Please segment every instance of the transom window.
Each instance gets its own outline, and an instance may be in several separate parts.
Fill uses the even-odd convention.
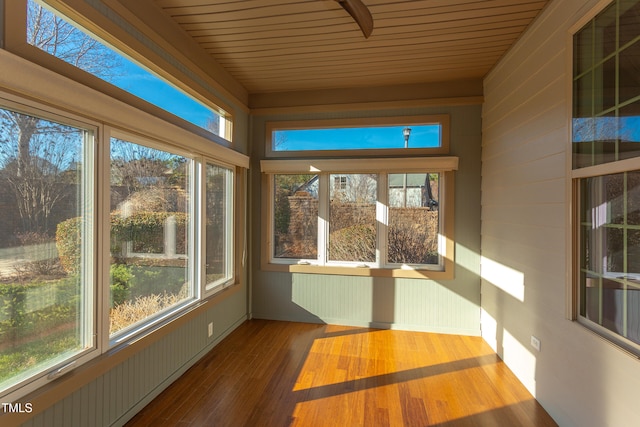
[[[222,138],[230,139],[230,123],[224,115],[192,97],[115,49],[101,42],[97,38],[74,25],[64,18],[50,11],[34,0],[27,0],[27,28],[26,41],[31,45],[126,91],[172,114]]]
[[[271,157],[289,157],[372,156],[378,154],[406,155],[409,151],[415,155],[447,154],[449,149],[449,117],[445,115],[428,116],[355,119],[323,120],[313,120],[302,122],[272,122],[267,124],[267,133],[266,156]]]
[[[637,71],[640,66],[640,1],[616,0],[574,35],[573,109],[573,187],[578,203],[575,209],[577,244],[574,252],[576,289],[578,296],[577,316],[582,323],[629,350],[640,355],[640,93],[640,79]]]
[[[418,124],[411,127],[406,126],[347,127],[340,129],[331,128],[310,130],[302,129],[288,129],[274,130],[272,137],[272,150],[277,151],[313,151],[336,150],[353,150],[407,148],[438,148],[442,145],[441,136],[441,124]]]

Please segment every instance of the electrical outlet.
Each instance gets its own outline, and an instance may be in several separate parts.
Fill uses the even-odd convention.
[[[208,325],[208,337],[214,336],[213,335],[213,322],[210,322]]]
[[[532,335],[531,338],[531,346],[535,348],[538,351],[542,350],[541,349],[541,341],[536,337]]]

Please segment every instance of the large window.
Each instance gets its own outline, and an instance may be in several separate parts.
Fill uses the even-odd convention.
[[[12,400],[35,388],[68,372],[96,355],[177,317],[193,303],[235,283],[235,167],[178,149],[179,145],[144,138],[97,124],[88,125],[78,119],[36,104],[21,105],[15,96],[0,99],[0,207],[2,214],[0,225],[0,397]],[[106,141],[100,145],[94,136],[107,135]],[[104,313],[103,323],[98,318],[99,313]]]
[[[575,277],[578,296],[578,317],[584,324],[626,348],[640,354],[640,97],[640,2],[636,0],[616,0],[574,35],[574,59],[573,170],[574,191],[578,201],[575,211],[577,240]]]
[[[453,175],[457,165],[457,158],[452,157],[422,158],[353,159],[345,162],[338,160],[267,160],[262,162],[262,167],[269,190],[268,221],[264,226],[268,231],[266,236],[268,259],[264,259],[263,267],[277,269],[278,265],[287,267],[290,271],[317,271],[309,267],[323,267],[325,273],[338,272],[349,275],[349,271],[339,267],[351,267],[353,274],[391,275],[417,277],[446,272],[452,260]],[[301,173],[314,169],[317,173]],[[417,271],[430,272],[415,275]]]
[[[186,157],[167,151],[112,137],[110,147],[111,154],[110,175],[111,258],[110,269],[110,335],[121,334],[130,329],[160,315],[178,305],[194,298],[195,292],[193,270],[193,209],[191,205],[193,192],[193,161]]]
[[[205,299],[225,297],[221,290],[240,283],[236,259],[244,241],[244,227],[235,227],[236,221],[244,217],[238,213],[237,172],[249,167],[248,157],[226,147],[227,142],[180,122],[150,106],[96,79],[106,72],[130,74],[133,68],[112,69],[117,54],[30,0],[3,2],[8,16],[24,18],[4,22],[15,31],[7,32],[5,41],[24,58],[0,48],[0,77],[4,88],[0,94],[0,402],[18,402],[34,391],[100,356],[100,366],[107,369],[119,363],[110,353],[152,334],[162,335],[189,312],[208,309]],[[163,85],[145,88],[178,107],[173,89]],[[67,376],[64,387],[79,387],[86,380],[81,376]],[[90,73],[81,71],[43,52],[51,54]],[[97,93],[96,88],[114,97]]]
[[[180,130],[178,141],[160,141],[124,131],[6,93],[0,94],[0,282],[0,399],[11,402],[117,346],[152,332],[180,316],[196,303],[237,282],[235,271],[236,230],[235,185],[237,153],[221,148],[197,155],[187,143],[197,136]],[[44,87],[51,74],[41,71],[44,77],[36,82]],[[216,151],[222,151],[222,161],[215,157]]]
[[[94,201],[94,142],[95,128],[29,108],[6,103],[0,110],[0,210],[3,216],[0,225],[0,395],[10,392],[30,381],[55,377],[74,366],[78,359],[95,348],[95,287],[93,259],[94,247],[93,219]]]

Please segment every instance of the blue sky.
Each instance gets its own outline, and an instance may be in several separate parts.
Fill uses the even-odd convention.
[[[205,127],[207,121],[214,113],[207,107],[198,102],[145,69],[130,61],[122,56],[122,69],[121,75],[113,79],[111,83],[149,102],[186,120],[201,127]]]
[[[640,116],[615,117],[611,116],[604,116],[595,118],[573,118],[573,138],[574,142],[583,142],[603,140],[614,140],[619,139],[623,141],[630,141],[635,142],[640,141]]]
[[[216,115],[210,108],[195,100],[146,69],[138,65],[114,49],[98,41],[99,46],[91,53],[106,55],[115,54],[118,58],[115,68],[110,70],[108,77],[102,76],[95,72],[95,62],[86,63],[81,60],[77,61],[73,49],[76,43],[85,38],[90,38],[97,40],[93,36],[73,25],[64,18],[59,17],[76,31],[71,31],[78,37],[66,37],[64,42],[57,44],[44,44],[36,46],[45,51],[87,71],[144,100],[196,125],[206,129],[208,120]],[[52,28],[57,28],[57,24],[48,24],[54,20],[54,14],[44,8],[44,14],[42,20]],[[33,12],[40,6],[29,2],[28,14]],[[32,20],[28,19],[28,25],[32,25]],[[64,52],[71,53],[69,57]]]
[[[274,132],[273,140],[275,145],[273,149],[277,151],[300,150],[367,149],[388,148],[404,148],[404,141],[403,130],[405,126],[382,126],[378,127],[346,128],[299,130],[279,130]],[[438,147],[440,143],[440,125],[410,125],[411,130],[408,147],[413,148]]]
[[[404,148],[403,130],[405,126],[381,126],[379,127],[319,129],[307,130],[289,130],[275,132],[285,136],[283,142],[275,149],[284,151],[292,150],[370,149],[383,148]],[[205,127],[207,120],[212,116],[212,112],[207,108],[145,69],[123,57],[121,75],[111,82],[115,85],[184,119],[201,127]],[[409,148],[437,147],[440,143],[440,125],[412,125],[409,141]]]
[[[282,130],[274,133],[274,147],[275,151],[300,150],[365,149],[388,148],[404,148],[404,140],[402,129],[406,126],[387,126],[383,127],[345,128],[302,130]],[[162,79],[116,52],[121,60],[121,66],[117,77],[109,79],[111,83],[183,119],[203,128],[207,129],[207,121],[216,115],[211,109],[187,95]],[[638,101],[625,108],[633,111],[620,111],[622,117],[578,118],[574,119],[574,142],[603,139],[614,139],[619,138],[626,141],[640,141],[640,116],[628,114],[634,111]],[[410,125],[412,130],[409,141],[409,148],[438,147],[440,142],[440,127],[436,125]],[[114,50],[102,44],[105,49]]]

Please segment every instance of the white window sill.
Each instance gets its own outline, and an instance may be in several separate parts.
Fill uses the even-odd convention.
[[[404,267],[394,268],[365,267],[357,266],[323,266],[307,264],[280,264],[270,263],[262,266],[262,270],[269,271],[310,274],[336,275],[351,276],[378,277],[403,278],[428,279],[437,280],[450,280],[454,278],[453,269],[453,265],[447,267],[443,270],[417,269]]]

